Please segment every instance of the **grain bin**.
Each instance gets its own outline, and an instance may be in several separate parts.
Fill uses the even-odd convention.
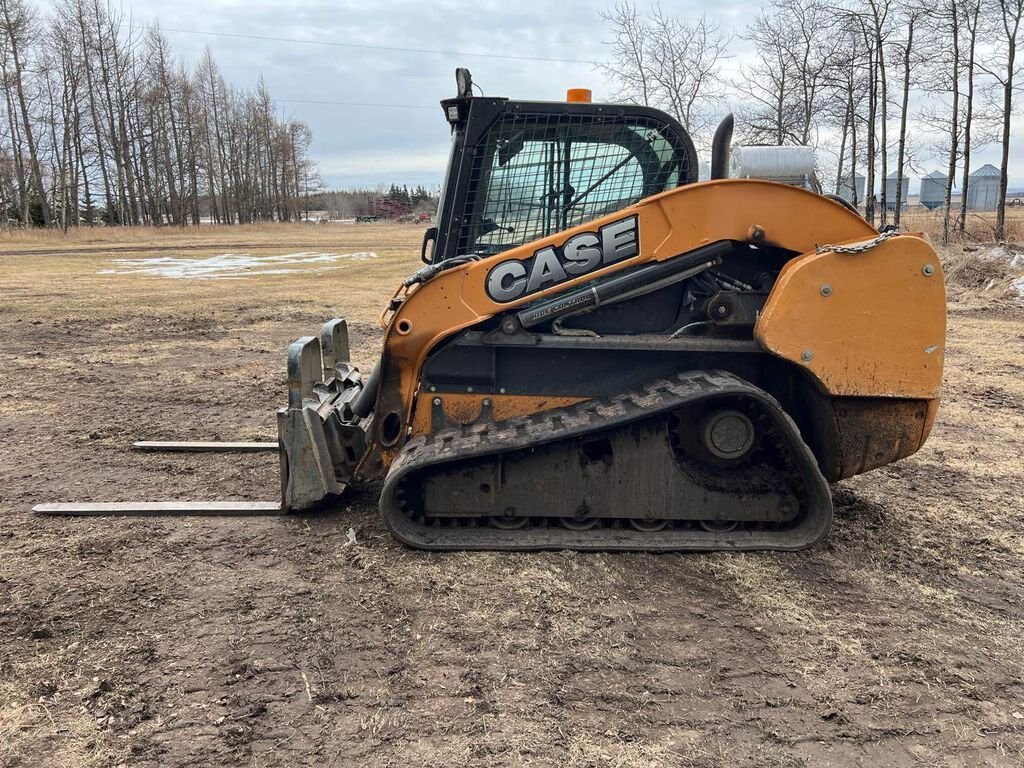
[[[866,179],[864,175],[859,173],[854,176],[847,175],[841,179],[837,191],[837,195],[852,204],[862,205],[864,201]]]
[[[921,179],[920,204],[930,210],[943,206],[945,199],[946,188],[948,176],[938,171],[934,171]]]
[[[896,207],[897,189],[897,180],[899,175],[897,171],[894,171],[888,175],[886,182],[886,208],[890,211],[895,211]],[[904,174],[900,185],[901,189],[901,210],[906,210],[908,206],[909,188],[909,178]]]
[[[976,211],[987,211],[996,210],[999,191],[1000,171],[991,164],[986,164],[977,170],[971,173],[967,193],[967,208]]]

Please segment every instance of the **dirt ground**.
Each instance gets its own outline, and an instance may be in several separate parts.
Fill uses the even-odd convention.
[[[911,459],[835,487],[837,521],[826,543],[799,555],[422,554],[396,544],[377,521],[375,487],[360,490],[332,512],[265,519],[56,519],[31,516],[33,503],[68,500],[277,498],[276,457],[139,455],[128,448],[133,439],[274,439],[274,409],[285,400],[285,345],[339,313],[349,317],[356,362],[371,363],[381,338],[376,315],[398,279],[416,268],[418,227],[311,225],[279,228],[106,238],[0,240],[0,739],[0,766],[563,766],[1024,766],[1024,306],[962,290],[951,304],[944,401],[931,441]],[[116,259],[369,252],[378,258],[295,260],[241,267],[248,279],[192,280],[110,273]]]

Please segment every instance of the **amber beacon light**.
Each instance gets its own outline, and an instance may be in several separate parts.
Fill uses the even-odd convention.
[[[582,88],[571,88],[567,90],[566,101],[572,103],[591,103],[592,99],[592,92],[590,89]]]

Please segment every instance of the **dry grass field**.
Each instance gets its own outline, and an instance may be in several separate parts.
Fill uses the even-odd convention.
[[[944,400],[930,443],[909,460],[835,486],[837,521],[826,543],[800,554],[425,554],[397,545],[377,521],[373,486],[324,513],[260,519],[61,519],[32,517],[32,504],[60,500],[276,498],[276,456],[139,455],[127,449],[134,439],[273,439],[275,408],[285,400],[285,345],[339,313],[349,317],[355,360],[365,367],[375,358],[381,338],[376,316],[398,280],[416,268],[420,228],[378,225],[300,225],[233,230],[83,233],[67,238],[18,235],[0,243],[0,766],[609,766],[649,768],[660,766],[1024,766],[1024,307],[992,285],[992,269],[949,255],[959,283],[951,292]],[[172,279],[189,271],[227,279]]]
[[[923,207],[914,206],[901,213],[901,229],[908,231],[922,231],[928,234],[934,242],[940,242],[943,228],[943,218],[941,210],[930,211]],[[967,243],[979,243],[992,242],[994,238],[996,217],[994,212],[971,212],[967,213],[964,229]],[[1024,206],[1011,206],[1006,209],[1006,240],[1013,242],[1024,242]],[[957,215],[959,202],[953,204],[953,216]]]

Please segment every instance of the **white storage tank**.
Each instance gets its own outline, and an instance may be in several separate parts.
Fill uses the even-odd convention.
[[[731,161],[730,178],[748,178],[768,180],[811,189],[811,182],[814,172],[815,160],[813,147],[804,146],[734,146],[731,151]]]

